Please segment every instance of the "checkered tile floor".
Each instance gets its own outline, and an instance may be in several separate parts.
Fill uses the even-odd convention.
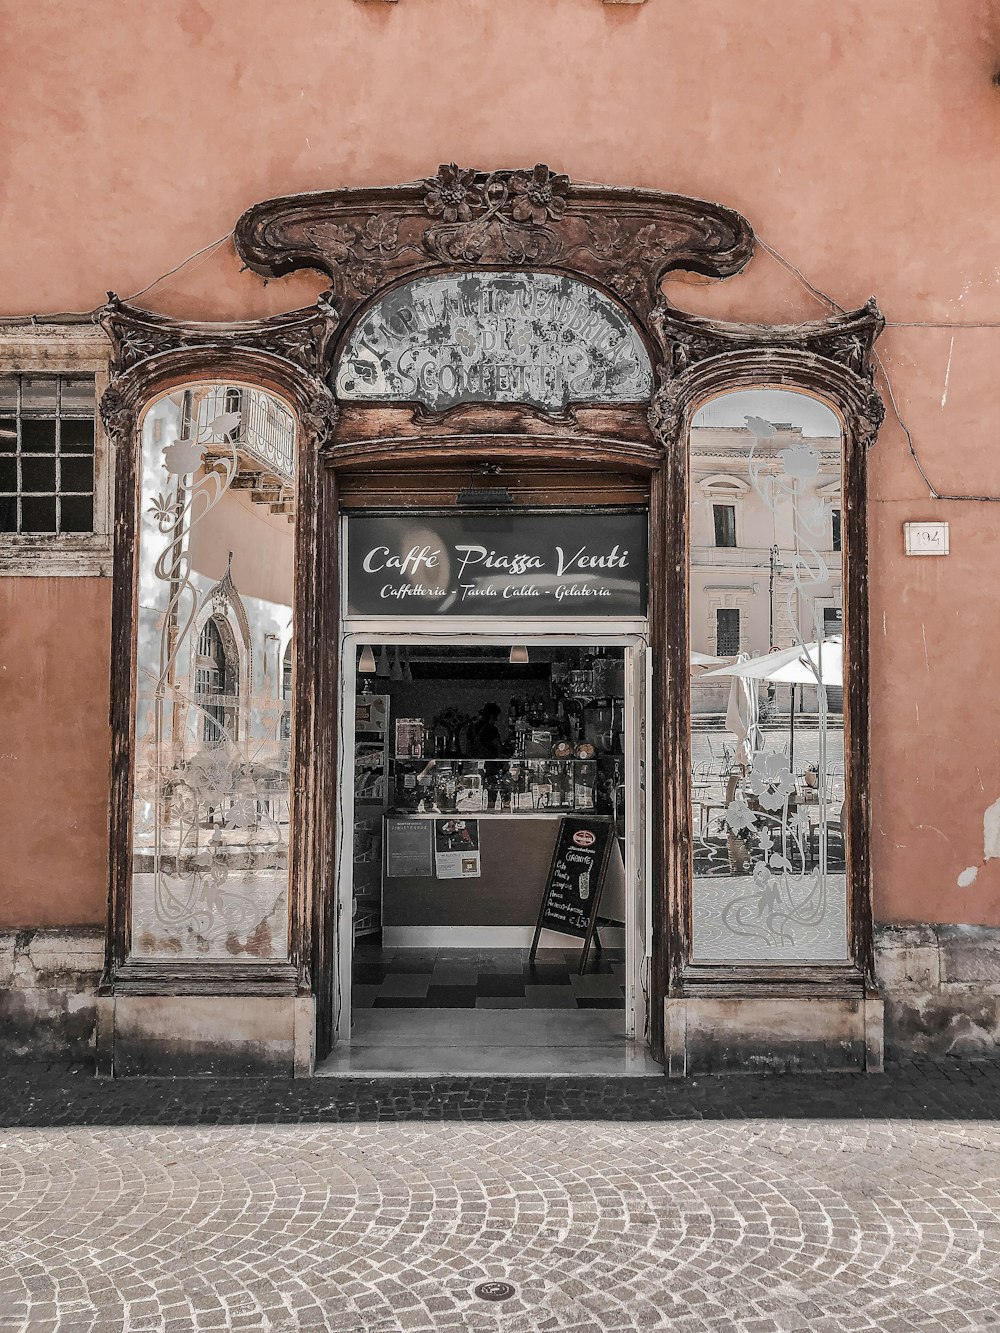
[[[578,975],[580,949],[539,949],[534,962],[529,962],[527,949],[496,949],[492,950],[400,948],[386,949],[360,940],[355,948],[352,995],[355,1008],[625,1009],[625,963],[623,950],[592,951],[584,975]]]

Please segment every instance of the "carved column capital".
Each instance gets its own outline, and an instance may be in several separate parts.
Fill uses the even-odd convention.
[[[136,406],[131,396],[123,393],[116,383],[112,381],[101,396],[99,403],[99,412],[106,432],[115,444],[121,444],[129,439],[134,429],[136,421]]]

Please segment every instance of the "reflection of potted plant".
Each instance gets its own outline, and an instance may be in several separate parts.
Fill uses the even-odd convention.
[[[454,707],[449,707],[437,715],[434,720],[435,727],[443,727],[447,733],[448,739],[445,754],[450,757],[461,757],[461,748],[459,742],[459,734],[461,730],[471,720],[469,715]]]
[[[817,789],[819,784],[818,771],[818,766],[815,762],[805,768],[803,776],[806,787]]]

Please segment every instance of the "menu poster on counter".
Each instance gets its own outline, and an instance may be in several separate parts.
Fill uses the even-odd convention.
[[[386,819],[386,877],[430,877],[434,870],[433,847],[433,830],[431,821],[426,819],[395,817]]]
[[[435,874],[438,879],[477,878],[481,875],[479,836],[479,825],[477,820],[447,818],[434,820],[434,842]]]
[[[542,928],[584,938],[584,948],[580,966],[583,970],[595,930],[613,831],[611,821],[604,816],[565,816],[561,819],[531,949],[533,959]]]

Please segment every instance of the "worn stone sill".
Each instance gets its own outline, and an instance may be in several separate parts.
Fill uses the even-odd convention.
[[[88,577],[109,578],[112,573],[112,541],[109,534],[56,534],[49,536],[27,537],[8,536],[0,539],[0,577]]]
[[[294,996],[298,994],[298,971],[293,963],[275,959],[253,962],[155,958],[144,959],[130,958],[118,967],[110,983],[109,991],[122,996],[198,996],[215,995],[238,996]]]

